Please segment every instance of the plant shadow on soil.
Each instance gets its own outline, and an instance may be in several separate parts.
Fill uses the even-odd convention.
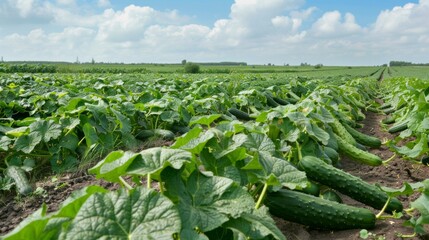
[[[117,189],[117,185],[96,179],[93,175],[79,174],[66,174],[62,176],[56,181],[52,181],[49,179],[36,183],[36,187],[41,187],[45,190],[43,193],[17,200],[13,193],[6,195],[0,197],[0,235],[4,235],[15,227],[24,219],[39,208],[43,202],[46,203],[50,212],[57,210],[59,206],[73,191],[89,185],[98,185],[111,190]],[[404,181],[411,182],[421,181],[425,179],[429,176],[429,168],[420,164],[416,164],[396,156],[387,166],[372,167],[357,163],[345,158],[341,158],[341,165],[342,169],[371,183],[380,183],[381,185],[399,188]],[[361,239],[359,236],[360,229],[337,231],[331,231],[312,229],[274,217],[278,226],[289,240],[348,240]],[[385,238],[371,238],[374,239],[385,239],[389,240],[402,239],[396,236],[397,231],[403,234],[412,234],[412,229],[401,224],[406,220],[403,216],[403,219],[395,220],[381,220],[377,221],[376,228],[368,230],[373,236]],[[386,138],[390,139],[394,136],[381,129],[380,122],[385,116],[370,112],[366,112],[366,119],[361,122],[365,125],[361,131],[369,135],[376,136],[381,139]],[[385,145],[378,149],[370,149],[370,151],[384,159],[390,158],[393,154]],[[345,204],[367,208],[376,213],[378,211],[353,200],[346,196],[341,195]],[[409,207],[409,203],[417,198],[417,194],[407,197],[399,197],[405,208]],[[417,237],[411,239],[429,239],[428,235],[419,238]]]

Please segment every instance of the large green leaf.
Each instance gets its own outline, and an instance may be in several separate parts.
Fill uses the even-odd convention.
[[[286,240],[286,238],[283,234],[277,227],[274,221],[270,216],[266,207],[263,206],[256,210],[251,213],[245,213],[238,218],[232,219],[224,224],[223,227],[231,229],[236,232],[240,235],[241,239],[265,239],[270,235],[276,239],[282,240]]]
[[[17,151],[21,151],[28,154],[29,153],[31,153],[37,145],[38,144],[41,142],[42,136],[39,134],[35,132],[34,132],[27,135],[23,135],[19,137],[18,138],[15,142],[13,148]]]
[[[235,218],[239,217],[246,212],[251,212],[254,206],[254,202],[251,196],[243,189],[229,178],[214,176],[208,176],[204,175],[198,171],[194,171],[186,180],[182,179],[180,171],[168,168],[162,172],[162,179],[165,180],[166,190],[166,195],[175,202],[177,203],[182,223],[182,231],[198,229],[200,231],[204,232],[212,230],[220,226],[231,218]]]
[[[291,189],[299,188],[303,188],[307,185],[307,181],[305,172],[300,171],[284,159],[277,158],[266,152],[259,152],[257,156],[260,164],[262,165],[263,171],[259,171],[258,174],[260,178],[265,179],[265,182],[269,185],[276,186],[276,189],[280,188],[283,186],[287,187]]]
[[[252,133],[248,135],[247,134],[247,138],[244,144],[244,146],[253,152],[257,152],[261,151],[268,152],[272,154],[276,151],[276,147],[272,140],[265,134],[257,133]]]
[[[122,151],[116,151],[112,152],[96,165],[87,171],[92,174],[96,174],[96,178],[103,178],[106,180],[113,182],[120,182],[119,177],[125,174],[126,170],[131,163],[137,158],[141,158],[141,155],[133,152],[127,151],[126,152]]]
[[[0,151],[8,151],[9,147],[9,145],[10,145],[12,141],[13,140],[6,136],[1,136],[0,139]]]
[[[79,240],[84,239],[122,239],[126,240],[135,239],[172,239],[173,234],[180,232],[181,224],[179,214],[177,208],[169,199],[154,191],[139,187],[128,192],[122,188],[118,192],[100,193],[96,193],[90,196],[82,206],[77,215],[60,238],[71,240],[75,239]]]
[[[200,125],[210,126],[214,121],[222,116],[221,114],[214,114],[210,115],[200,116],[192,117],[189,124],[191,126],[195,124],[202,124]]]
[[[60,124],[56,124],[54,121],[50,120],[48,121],[44,120],[40,120],[33,123],[29,126],[30,130],[30,134],[35,134],[40,135],[41,138],[43,142],[48,142],[52,139],[56,139],[61,135],[62,129],[61,125]]]
[[[192,159],[192,154],[187,151],[179,149],[171,149],[159,147],[144,150],[139,153],[141,157],[135,159],[128,167],[126,171],[129,174],[144,175],[151,174],[154,179],[159,179],[159,174],[162,170],[168,166],[170,166],[176,169],[180,169],[186,162],[190,162]]]
[[[426,134],[422,134],[420,137],[420,139],[414,146],[410,147],[408,146],[409,144],[399,147],[392,145],[390,145],[398,151],[398,152],[411,158],[415,158],[423,154],[423,153],[427,153],[429,150],[427,136]],[[411,144],[415,143],[413,142],[409,143]]]

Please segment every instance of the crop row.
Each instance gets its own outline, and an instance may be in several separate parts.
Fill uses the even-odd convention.
[[[201,79],[163,78],[147,81],[101,78],[80,79],[37,76],[2,78],[2,116],[0,153],[5,157],[5,170],[16,169],[29,170],[42,165],[46,159],[54,171],[65,171],[82,164],[85,158],[107,156],[89,169],[90,173],[121,186],[120,190],[111,192],[100,187],[92,186],[81,190],[65,201],[57,212],[47,214],[45,205],[4,238],[19,239],[30,235],[37,238],[88,239],[115,236],[120,238],[213,239],[253,239],[285,239],[268,212],[312,226],[332,229],[373,227],[377,219],[384,217],[384,212],[391,213],[402,212],[402,206],[395,196],[428,189],[425,183],[405,184],[403,189],[398,190],[376,187],[337,169],[340,154],[349,156],[359,164],[380,165],[389,162],[367,152],[367,147],[380,147],[381,141],[353,130],[362,126],[359,122],[365,118],[363,110],[377,111],[375,100],[379,83],[374,79],[276,79],[247,76],[238,78],[226,77]],[[376,216],[370,211],[326,200],[306,193],[314,185],[335,189],[381,211]],[[171,146],[139,149],[143,141],[150,141],[155,138],[174,140]],[[427,217],[420,205],[426,201],[424,193],[413,206],[423,217]],[[409,221],[419,234],[424,222],[413,218]],[[13,173],[3,177],[14,179],[18,186],[25,174]],[[313,211],[314,204],[321,204]]]

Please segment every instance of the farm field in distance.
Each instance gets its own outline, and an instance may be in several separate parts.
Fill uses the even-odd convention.
[[[0,64],[0,239],[95,239],[115,236],[119,239],[140,238],[189,239],[428,239],[429,199],[429,66],[317,66],[219,65],[199,64],[199,73],[186,73],[182,64],[93,64],[13,62]]]

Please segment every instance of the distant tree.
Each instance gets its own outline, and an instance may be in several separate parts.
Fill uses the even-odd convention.
[[[79,58],[77,56],[76,59],[75,63],[78,64],[80,63]]]
[[[185,73],[199,73],[200,69],[200,66],[197,64],[189,62],[188,61],[185,65],[184,69]]]
[[[317,69],[324,67],[323,66],[323,64],[316,64],[315,67]]]
[[[268,66],[271,66],[271,63],[268,63]]]
[[[1,56],[1,62],[4,62],[3,56]]]
[[[186,59],[185,59],[181,61],[181,64],[184,65],[187,63]]]
[[[94,58],[92,58],[91,63],[91,64],[95,64],[95,62]]]

